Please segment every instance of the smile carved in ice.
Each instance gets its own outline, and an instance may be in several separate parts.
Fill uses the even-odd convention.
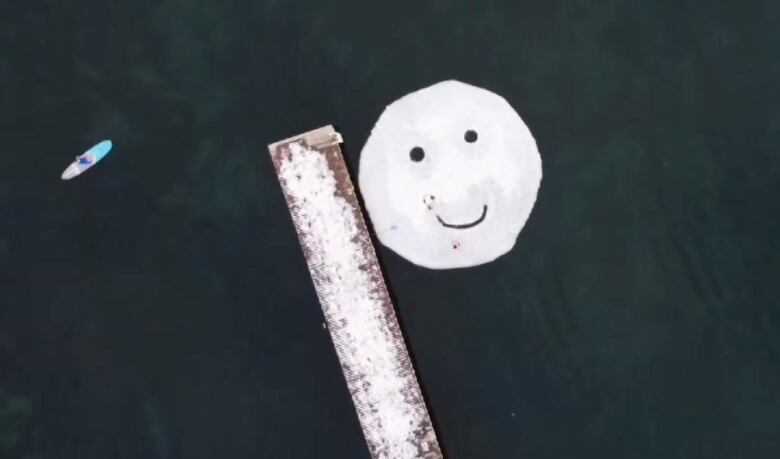
[[[478,225],[485,219],[487,212],[487,205],[483,205],[482,215],[476,220],[472,222],[464,224],[453,224],[445,222],[438,214],[436,217],[440,224],[445,227],[455,229],[466,229],[471,228]]]

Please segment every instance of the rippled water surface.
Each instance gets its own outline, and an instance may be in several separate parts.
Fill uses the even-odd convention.
[[[368,458],[366,449],[265,145],[331,122],[342,131],[349,163],[356,172],[360,149],[384,106],[399,95],[453,77],[503,94],[531,127],[542,152],[544,177],[537,205],[513,252],[493,263],[467,270],[431,271],[417,268],[385,249],[379,250],[442,441],[449,458],[780,458],[780,158],[780,39],[778,2],[586,2],[499,1],[361,2],[270,1],[208,2],[86,1],[4,2],[0,4],[0,458]],[[112,154],[84,175],[64,184],[58,176],[75,156],[104,137],[115,141]]]

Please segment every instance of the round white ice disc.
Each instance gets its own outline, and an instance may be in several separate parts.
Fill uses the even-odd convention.
[[[542,176],[541,159],[534,138],[521,118],[504,98],[487,90],[456,81],[445,81],[404,96],[387,107],[375,125],[360,156],[359,185],[371,221],[381,243],[415,264],[434,269],[469,267],[489,262],[511,250],[534,205]]]

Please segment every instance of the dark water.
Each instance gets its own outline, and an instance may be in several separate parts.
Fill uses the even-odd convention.
[[[356,168],[360,149],[382,108],[400,95],[443,79],[457,78],[501,93],[519,110],[540,144],[545,174],[537,206],[515,249],[500,261],[470,270],[430,271],[417,268],[384,249],[380,251],[444,446],[450,458],[780,458],[780,157],[780,2],[754,2],[543,1],[306,2],[286,1],[4,1],[0,2],[0,458],[367,458],[365,446],[265,147],[267,143],[331,122],[342,130],[350,163]],[[104,137],[114,139],[115,151],[96,168],[71,183],[60,182],[59,173],[76,154]]]

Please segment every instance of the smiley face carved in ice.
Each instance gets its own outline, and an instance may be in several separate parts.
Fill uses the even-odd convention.
[[[489,262],[511,250],[534,205],[542,177],[541,160],[534,138],[521,118],[505,99],[487,90],[455,81],[445,81],[404,96],[387,107],[378,120],[360,156],[359,185],[372,223],[381,243],[415,264],[434,269],[467,267]]]

